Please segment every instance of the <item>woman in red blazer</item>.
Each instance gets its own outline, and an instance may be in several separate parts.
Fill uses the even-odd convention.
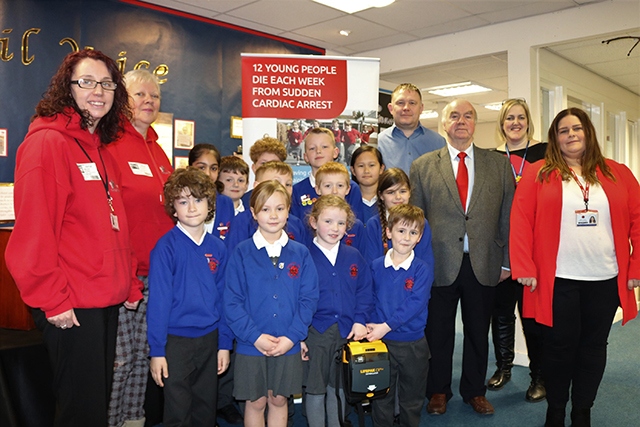
[[[607,339],[618,305],[623,308],[623,324],[637,316],[637,306],[633,289],[640,286],[640,251],[631,252],[631,247],[640,247],[640,186],[631,171],[625,166],[603,156],[598,145],[595,129],[586,113],[576,107],[559,112],[551,125],[548,136],[549,144],[545,158],[526,169],[514,198],[510,230],[510,252],[512,276],[531,289],[524,296],[524,316],[533,318],[545,327],[544,340],[543,372],[546,384],[548,406],[545,426],[564,426],[565,410],[571,389],[572,412],[572,426],[590,426],[590,412],[605,368]]]

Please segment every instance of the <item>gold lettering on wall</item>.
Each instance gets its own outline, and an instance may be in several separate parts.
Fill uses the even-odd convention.
[[[22,40],[22,44],[21,48],[22,52],[22,63],[25,65],[29,65],[34,60],[34,56],[29,56],[29,46],[28,48],[29,41],[29,37],[33,34],[37,34],[42,30],[39,28],[30,28],[23,33]]]
[[[121,51],[118,55],[119,58],[116,61],[119,71],[123,74],[124,74],[126,66],[127,57],[124,55],[126,55],[126,51]]]
[[[14,57],[13,53],[9,54],[8,52],[9,46],[9,37],[3,37],[1,38],[0,39],[0,58],[5,62],[10,60]],[[12,31],[12,29],[4,29],[1,34],[10,34]]]
[[[29,55],[29,50],[30,36],[36,34],[40,34],[41,28],[31,28],[23,32],[21,50],[21,58],[23,65],[28,66],[34,61],[36,55]],[[0,59],[5,62],[10,61],[15,55],[9,52],[9,36],[0,37]],[[169,67],[165,64],[160,64],[154,68],[152,73],[158,78],[159,84],[164,84],[169,80],[165,78],[169,72]],[[115,61],[121,73],[126,73],[127,51],[120,51],[118,57]],[[79,45],[72,37],[65,37],[58,42],[59,46],[68,44],[72,52],[77,52],[81,49]],[[133,69],[151,69],[151,63],[144,59],[137,62]],[[0,34],[12,34],[13,28],[3,29]],[[85,46],[84,49],[93,50],[94,46]]]
[[[163,84],[167,82],[168,79],[164,79],[160,78],[163,77],[167,76],[169,72],[169,68],[168,65],[164,64],[160,64],[154,69],[153,74],[155,74],[158,79],[159,84]]]
[[[64,38],[59,41],[59,45],[61,46],[66,43],[67,43],[71,46],[72,52],[78,52],[79,50],[79,46],[76,41],[72,38],[67,37],[65,38]]]
[[[150,66],[150,62],[145,60],[141,60],[134,66],[134,70],[137,70],[143,68],[148,70]]]

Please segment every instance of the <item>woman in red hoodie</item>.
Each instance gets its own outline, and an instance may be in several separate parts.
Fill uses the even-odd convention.
[[[123,303],[134,309],[142,297],[141,283],[133,274],[129,232],[119,185],[119,172],[114,159],[104,147],[122,134],[125,118],[130,117],[127,93],[115,62],[97,50],[83,50],[66,56],[38,105],[27,135],[17,151],[14,196],[16,222],[6,252],[7,265],[26,304],[32,307],[36,324],[42,332],[53,369],[53,388],[58,402],[55,426],[105,426],[115,351],[118,306]]]

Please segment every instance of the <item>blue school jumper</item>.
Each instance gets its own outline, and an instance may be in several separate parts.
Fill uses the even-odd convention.
[[[331,264],[322,250],[312,243],[309,250],[317,268],[319,280],[319,299],[317,309],[312,321],[312,325],[319,333],[323,333],[333,324],[337,322],[342,338],[346,338],[349,334],[354,323],[360,323],[364,325],[368,322],[373,306],[373,289],[370,268],[358,250],[340,243],[335,266]]]
[[[369,263],[378,258],[384,256],[384,250],[382,242],[382,229],[379,215],[376,215],[367,221],[366,229],[365,250],[362,254]],[[422,237],[414,249],[415,256],[428,264],[426,265],[434,266],[434,259],[431,241],[432,239],[430,226],[425,218],[425,225]],[[392,248],[391,238],[387,240],[389,248]]]
[[[303,244],[289,240],[283,248],[275,267],[269,257],[265,248],[258,250],[253,239],[247,239],[237,245],[230,257],[226,272],[226,284],[224,298],[226,319],[237,340],[236,353],[252,356],[264,356],[254,347],[254,342],[264,333],[274,336],[286,336],[295,344],[285,355],[290,355],[300,353],[300,342],[306,338],[310,324],[318,303],[318,277],[315,266],[307,248]]]
[[[231,198],[218,192],[216,198],[216,204],[215,215],[213,219],[214,223],[212,224],[205,224],[207,231],[215,236],[224,240],[229,230],[231,222],[235,215],[235,210],[233,202]]]
[[[241,199],[246,209],[250,206],[250,198],[253,190],[251,189],[250,188],[241,198]]]
[[[384,263],[385,257],[379,257],[371,265],[371,273],[373,278],[374,296],[374,310],[371,317],[371,323],[386,323],[392,330],[385,335],[384,339],[408,342],[424,338],[424,332],[427,320],[429,299],[434,276],[434,264],[429,265],[415,256],[408,270],[402,268],[395,270],[392,266],[385,268]]]
[[[237,215],[232,219],[229,231],[224,241],[230,253],[241,242],[252,237],[252,236],[258,228],[258,224],[253,217],[250,210],[247,209]],[[284,229],[290,239],[305,244],[309,239],[309,231],[306,225],[296,216],[290,214]]]
[[[222,305],[225,265],[227,261],[227,251],[222,241],[218,238],[206,233],[202,243],[199,247],[181,230],[176,226],[158,240],[150,256],[149,285],[149,295],[147,313],[147,332],[151,357],[164,357],[168,334],[192,338],[201,337],[219,329],[219,349],[232,349],[232,335],[223,316]]]
[[[376,202],[375,202],[370,206],[368,206],[363,200],[362,203],[361,208],[363,215],[364,219],[362,220],[366,227],[366,225],[369,219],[375,216],[379,215],[378,203],[376,198]]]
[[[312,187],[309,177],[308,177],[293,186],[291,213],[306,222],[306,218],[310,211],[313,204],[319,196],[314,187]],[[359,187],[352,179],[350,182],[350,190],[345,199],[350,205],[356,217],[364,223],[364,216],[362,210],[362,195]]]

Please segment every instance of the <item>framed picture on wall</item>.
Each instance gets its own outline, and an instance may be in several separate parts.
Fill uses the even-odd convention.
[[[242,139],[243,134],[242,129],[243,131],[243,126],[242,117],[235,116],[231,116],[230,127],[230,134],[231,138],[240,139]]]
[[[7,141],[7,129],[0,129],[0,156],[5,157],[7,156],[8,149],[7,146],[8,142]]]
[[[187,168],[189,165],[189,158],[185,156],[176,156],[175,159],[174,169]]]
[[[13,183],[0,183],[0,222],[15,221],[15,216],[13,198],[13,193],[14,187]]]
[[[176,119],[174,122],[175,126],[174,127],[175,131],[174,146],[177,149],[189,149],[193,148],[194,144],[195,136],[195,121],[184,120],[180,120]]]

